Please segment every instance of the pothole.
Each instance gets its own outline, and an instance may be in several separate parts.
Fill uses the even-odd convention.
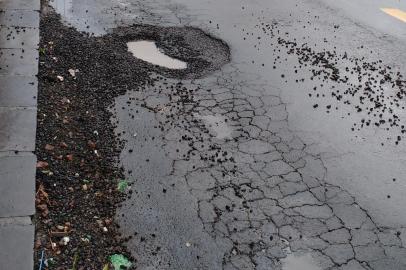
[[[218,70],[224,65],[230,61],[230,49],[224,42],[214,37],[207,34],[200,29],[188,27],[161,27],[149,25],[132,25],[134,26],[119,27],[112,29],[104,38],[109,39],[123,41],[123,46],[120,50],[125,48],[126,52],[132,53],[125,53],[135,60],[128,60],[140,64],[151,63],[147,68],[155,71],[167,77],[173,77],[185,79],[189,79],[200,78]]]
[[[161,52],[154,41],[149,41],[143,40],[145,41],[135,41],[127,43],[128,49],[133,55],[135,57],[142,60],[158,66],[165,67],[171,69],[187,69],[187,63],[177,59],[171,57]]]

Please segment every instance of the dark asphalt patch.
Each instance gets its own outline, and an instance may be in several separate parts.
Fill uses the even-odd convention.
[[[77,269],[101,269],[113,253],[121,253],[131,257],[124,247],[124,242],[130,238],[121,237],[114,219],[116,208],[126,197],[117,190],[117,183],[125,178],[122,169],[117,165],[123,142],[115,138],[110,108],[115,98],[129,91],[142,91],[142,86],[151,85],[155,80],[149,76],[151,72],[174,78],[193,78],[202,76],[211,72],[228,62],[230,57],[227,45],[197,29],[191,28],[162,28],[154,26],[142,25],[115,29],[112,33],[102,37],[92,37],[63,25],[59,17],[52,12],[42,15],[41,26],[39,87],[36,153],[39,159],[37,174],[37,213],[35,217],[36,228],[35,261],[38,262],[40,251],[45,250],[47,260],[51,258],[56,269],[72,268],[75,260]],[[130,40],[155,40],[159,47],[167,54],[188,62],[188,69],[180,71],[175,71],[154,66],[135,58],[128,52],[126,43]],[[171,89],[187,103],[189,97],[183,93],[184,89]]]

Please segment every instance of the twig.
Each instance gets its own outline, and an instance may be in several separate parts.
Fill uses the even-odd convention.
[[[42,250],[41,255],[40,263],[39,270],[42,270],[43,266],[44,256],[44,250]]]
[[[72,270],[76,270],[77,264],[79,257],[78,253],[75,253],[74,258],[72,269]]]

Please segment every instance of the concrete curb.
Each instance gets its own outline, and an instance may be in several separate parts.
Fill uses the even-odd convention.
[[[39,18],[40,0],[1,0],[0,5],[0,195],[0,260],[4,269],[13,270],[33,269],[33,249],[35,228],[31,221],[31,217],[35,212],[35,183],[36,157],[33,153],[35,149],[38,82],[36,77],[38,70]]]

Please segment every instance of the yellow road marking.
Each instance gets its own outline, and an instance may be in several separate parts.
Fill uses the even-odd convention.
[[[398,9],[390,8],[381,8],[382,11],[402,21],[406,23],[406,12],[403,11]]]

